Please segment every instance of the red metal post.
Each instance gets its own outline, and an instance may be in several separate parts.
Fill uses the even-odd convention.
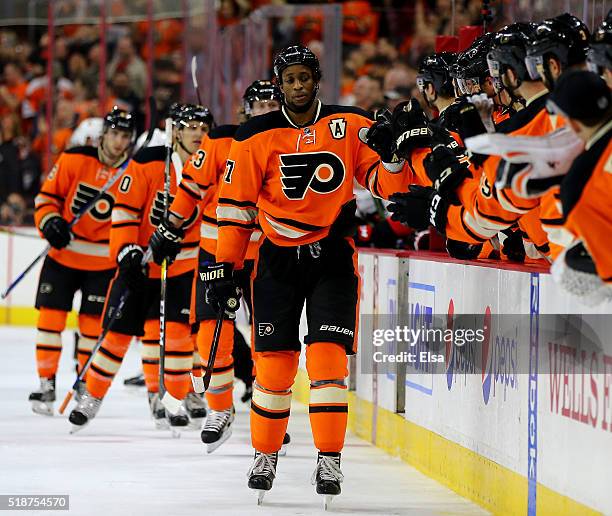
[[[99,107],[100,115],[103,117],[106,111],[107,93],[107,76],[106,72],[107,62],[107,41],[106,37],[107,29],[106,4],[106,0],[101,0],[100,5],[100,52],[99,75]]]
[[[147,73],[148,77],[146,91],[146,101],[153,93],[153,67],[154,55],[153,34],[154,28],[153,13],[154,11],[153,0],[148,0],[147,5],[147,48],[148,52],[147,59]],[[149,127],[150,119],[152,115],[150,111],[149,103],[147,100],[146,105],[146,118],[145,127]]]
[[[55,36],[54,21],[54,2],[50,1],[48,5],[48,34],[47,63],[47,85],[46,114],[47,136],[47,144],[46,161],[45,165],[47,174],[51,169],[52,165],[51,160],[51,154],[53,143],[53,134],[52,125],[53,115],[54,93],[53,65],[54,55]]]

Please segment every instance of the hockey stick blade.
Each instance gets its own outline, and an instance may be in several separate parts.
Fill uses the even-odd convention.
[[[191,64],[191,69],[192,81],[194,89],[195,90],[198,102],[199,105],[203,105],[202,104],[197,77],[197,58],[195,55],[192,57]]]
[[[179,411],[182,405],[182,401],[178,399],[173,396],[166,390],[160,400],[163,405],[172,415],[176,415]]]
[[[205,387],[204,383],[203,378],[202,376],[198,376],[191,374],[192,384],[195,392],[200,394],[205,392]]]

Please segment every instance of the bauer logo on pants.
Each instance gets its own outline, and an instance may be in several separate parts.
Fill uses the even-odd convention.
[[[272,335],[274,332],[274,328],[273,324],[269,323],[259,323],[258,326],[258,335],[262,337]]]

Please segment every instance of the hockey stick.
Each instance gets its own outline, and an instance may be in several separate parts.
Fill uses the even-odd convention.
[[[121,294],[117,307],[113,313],[109,322],[100,335],[92,349],[91,353],[80,372],[79,372],[75,381],[72,386],[71,390],[67,393],[58,411],[60,414],[64,414],[65,409],[88,371],[96,353],[100,348],[105,337],[112,328],[119,317],[127,301],[130,291],[126,288]],[[151,255],[151,251],[148,249],[143,257],[142,262],[143,267],[150,259]]]
[[[117,171],[102,187],[96,196],[87,203],[81,207],[69,224],[70,229],[87,213],[89,212],[108,190],[118,181],[125,171],[131,159],[130,156]],[[48,244],[43,251],[37,255],[33,261],[24,269],[2,293],[0,296],[1,299],[5,299],[10,293],[34,267],[39,261],[45,257],[53,249]],[[155,116],[151,115],[151,122],[146,139],[142,147],[146,147],[150,142],[154,132],[155,126]],[[155,102],[152,96],[149,101],[151,107],[154,108]],[[156,113],[156,109],[153,109],[152,113]]]
[[[191,73],[193,86],[196,92],[198,104],[202,105],[201,97],[199,89],[199,87],[197,79],[197,59],[195,55],[192,57],[191,64]]]
[[[177,414],[181,406],[182,401],[176,398],[169,393],[166,388],[164,379],[165,373],[166,322],[167,279],[168,262],[166,258],[162,261],[161,270],[160,313],[160,336],[159,343],[160,347],[159,376],[159,398],[166,409],[173,415]],[[171,181],[170,168],[172,152],[172,121],[169,117],[165,123],[165,147],[166,153],[165,157],[164,178],[164,208],[165,216],[167,216],[170,200],[170,183]]]
[[[213,339],[208,359],[205,373],[203,379],[204,386],[204,390],[207,391],[209,387],[211,380],[218,347],[224,316],[224,311],[225,310],[221,309],[218,315],[213,335]]]

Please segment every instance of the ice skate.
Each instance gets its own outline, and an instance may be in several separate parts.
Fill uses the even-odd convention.
[[[166,412],[169,425],[171,431],[174,438],[180,438],[181,434],[181,430],[185,429],[189,424],[189,418],[187,412],[183,406],[181,405],[178,412],[175,414],[171,414],[168,412]]]
[[[232,425],[234,418],[234,407],[221,411],[217,411],[209,409],[204,426],[201,433],[201,439],[207,446],[207,453],[212,453],[232,435]]]
[[[334,496],[340,495],[341,489],[340,484],[343,480],[343,475],[340,469],[340,453],[330,454],[323,454],[319,451],[316,467],[311,478],[311,483],[316,486],[316,492],[323,496],[323,509],[327,510]]]
[[[206,416],[207,412],[205,400],[204,396],[194,392],[189,392],[184,400],[184,405],[190,420],[189,426],[192,428],[201,428],[203,420]]]
[[[137,388],[146,386],[145,385],[145,381],[143,372],[132,377],[124,379],[124,384],[125,386]]]
[[[248,480],[248,487],[256,491],[257,495],[257,504],[261,505],[265,495],[272,487],[274,479],[276,475],[276,471],[278,456],[277,452],[266,454],[255,450],[255,455],[254,462],[247,474]]]
[[[86,382],[82,380],[77,383],[77,386],[74,394],[75,396],[75,401],[78,403],[81,399],[83,395],[86,391]]]
[[[102,398],[97,398],[93,396],[86,390],[81,396],[81,398],[76,407],[70,414],[69,419],[73,426],[70,433],[74,433],[83,428],[95,417],[102,403]]]
[[[252,385],[246,385],[245,388],[243,395],[241,396],[241,400],[243,403],[247,403],[251,401],[253,390]]]
[[[283,440],[283,442],[281,448],[278,453],[279,456],[285,456],[287,453],[287,445],[290,443],[291,439],[289,434],[285,433]]]
[[[56,399],[55,390],[55,376],[48,378],[40,378],[40,389],[29,394],[29,400],[32,405],[32,411],[37,414],[49,416],[53,416],[53,403]]]
[[[166,411],[160,401],[158,393],[148,392],[148,397],[151,416],[154,422],[156,429],[169,429],[169,423],[166,417]]]

